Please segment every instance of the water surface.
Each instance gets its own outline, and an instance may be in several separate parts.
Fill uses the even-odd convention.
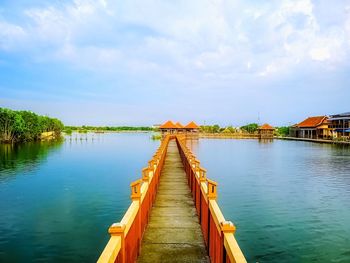
[[[159,141],[150,141],[150,134],[75,134],[63,141],[21,144],[16,146],[0,145],[0,262],[95,262],[108,240],[107,229],[112,222],[119,221],[129,204],[129,185],[131,181],[140,177],[142,169],[158,147]],[[228,140],[206,139],[188,142],[208,171],[208,177],[219,182],[219,203],[226,218],[233,221],[237,227],[236,237],[249,262],[350,262],[350,147],[336,147],[331,145],[289,141],[260,142],[256,140]]]
[[[197,154],[201,163],[208,171],[208,177],[218,182],[218,201],[226,218],[234,222],[237,227],[236,237],[249,262],[350,262],[350,147],[343,147],[305,142],[276,140],[272,142],[260,142],[256,140],[241,140],[203,139],[187,143]]]
[[[141,177],[141,168],[146,166],[160,142],[150,140],[150,134],[125,134],[109,133],[107,134],[74,134],[63,141],[58,141],[21,144],[16,146],[0,145],[0,262],[95,262],[109,238],[107,230],[111,223],[119,221],[130,203],[129,198],[129,185],[131,181]]]

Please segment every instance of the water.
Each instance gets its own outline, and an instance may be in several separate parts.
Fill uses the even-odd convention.
[[[141,168],[146,166],[160,142],[150,140],[150,134],[111,134],[73,134],[71,138],[58,142],[29,143],[14,147],[0,144],[0,262],[95,262],[102,251],[109,238],[107,230],[111,223],[119,221],[130,203],[129,194],[129,186],[130,182],[141,177]]]
[[[0,144],[0,262],[95,262],[109,238],[107,230],[111,223],[120,220],[129,204],[129,183],[141,176],[141,170],[152,156],[160,142],[149,140],[150,134],[72,134],[72,141],[68,137],[65,141],[23,144],[16,147]],[[219,182],[219,196],[218,201],[226,218],[233,221],[237,227],[236,237],[249,262],[350,262],[350,147],[344,148],[321,144],[276,140],[271,143],[260,143],[256,140],[203,140],[189,142],[208,172],[208,177]]]
[[[218,182],[218,201],[226,219],[233,221],[237,227],[236,237],[249,262],[350,262],[350,147],[343,147],[305,142],[276,140],[272,142],[260,142],[256,140],[226,140],[216,139],[204,140],[194,141],[188,143],[197,154],[202,166],[206,168],[208,177]]]

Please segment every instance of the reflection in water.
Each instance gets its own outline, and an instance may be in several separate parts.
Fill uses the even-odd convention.
[[[268,139],[264,138],[266,139],[261,139],[257,140],[260,141],[258,142],[264,144],[268,144],[273,142],[273,139],[269,138],[271,139]]]
[[[160,143],[150,139],[150,134],[75,134],[66,137],[64,142],[48,142],[24,144],[15,146],[0,145],[0,262],[95,262],[109,238],[107,230],[111,223],[119,221],[130,203],[129,194],[129,183],[141,176],[141,171]],[[196,152],[201,163],[207,170],[208,177],[219,182],[219,202],[226,218],[233,221],[237,227],[236,237],[249,262],[350,262],[349,238],[350,234],[350,147],[346,148],[314,143],[287,141],[260,142],[253,140],[200,139],[188,141],[188,145]]]
[[[14,146],[6,145],[1,145],[0,152],[1,163],[0,174],[0,262],[95,262],[109,238],[107,230],[111,223],[119,221],[130,203],[129,194],[129,183],[141,176],[141,171],[153,154],[159,143],[150,139],[150,134],[124,134],[108,133],[100,134],[88,134],[73,134],[69,136],[62,142],[47,142],[23,144]]]
[[[0,144],[0,182],[5,179],[4,176],[14,174],[15,170],[18,174],[20,169],[28,171],[34,169],[38,164],[43,162],[51,151],[56,150],[60,148],[64,140],[60,139],[58,140],[45,141],[37,142],[32,142],[17,144]],[[5,173],[6,171],[10,171],[10,173]]]
[[[218,200],[226,218],[233,221],[237,227],[236,237],[249,262],[350,262],[350,201],[350,147],[338,147],[331,145],[306,142],[273,140],[273,142],[263,142],[255,140],[200,140],[195,150],[201,163],[207,170],[208,177],[218,181]]]

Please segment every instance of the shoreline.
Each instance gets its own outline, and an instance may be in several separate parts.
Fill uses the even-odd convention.
[[[218,133],[214,134],[199,133],[197,138],[204,139],[253,139],[270,140],[274,139],[281,140],[302,141],[308,142],[321,143],[339,145],[343,145],[350,146],[350,141],[337,141],[333,140],[317,139],[304,138],[290,137],[283,137],[275,136],[272,138],[260,138],[258,134],[222,134]]]
[[[274,139],[284,140],[301,141],[311,142],[318,143],[335,144],[341,145],[345,145],[350,146],[350,141],[336,141],[332,140],[318,139],[300,138],[292,137],[274,137]]]
[[[198,136],[198,138],[203,138],[212,139],[210,138],[217,139],[259,139],[259,135],[257,134],[230,134],[212,133],[199,133]]]
[[[111,133],[151,133],[155,131],[146,131],[138,130],[140,131],[134,130],[117,131],[104,130],[96,131],[92,130],[88,130],[85,132],[72,131],[72,135],[74,133],[81,134],[92,133],[96,134]],[[63,131],[62,133],[66,134],[64,135],[69,135],[69,134]]]

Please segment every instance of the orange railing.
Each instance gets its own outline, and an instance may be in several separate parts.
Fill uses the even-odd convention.
[[[127,211],[122,219],[119,223],[114,223],[108,230],[111,236],[98,261],[99,263],[114,262],[122,263],[135,262],[139,254],[142,236],[148,223],[151,208],[155,199],[159,181],[160,174],[164,163],[168,145],[170,139],[176,139],[180,154],[188,180],[188,183],[194,198],[195,204],[203,234],[205,243],[212,263],[220,262],[237,263],[246,262],[244,256],[239,247],[233,234],[235,231],[235,226],[230,222],[225,220],[216,201],[217,191],[217,183],[206,178],[206,170],[200,166],[200,163],[185,145],[185,137],[180,135],[167,135],[164,139],[147,167],[142,170],[142,178],[132,183],[131,184],[131,197],[132,201]]]
[[[148,222],[151,208],[155,199],[159,182],[159,178],[164,162],[170,137],[171,136],[166,136],[162,141],[160,146],[153,157],[149,162],[149,166],[142,170],[142,178],[132,183],[131,184],[131,197],[132,201],[126,213],[120,222],[112,224],[108,231],[111,236],[107,244],[98,260],[99,263],[114,262],[122,263],[129,262],[135,262],[139,254],[142,236],[144,232]]]
[[[216,201],[217,195],[217,183],[206,178],[206,170],[200,166],[200,162],[185,145],[186,137],[183,135],[177,135],[176,140],[187,177],[189,186],[191,190],[194,199],[195,205],[201,226],[206,246],[212,263],[217,263],[226,262],[230,263],[239,262],[247,262],[233,234],[236,229],[232,222],[226,221]]]

